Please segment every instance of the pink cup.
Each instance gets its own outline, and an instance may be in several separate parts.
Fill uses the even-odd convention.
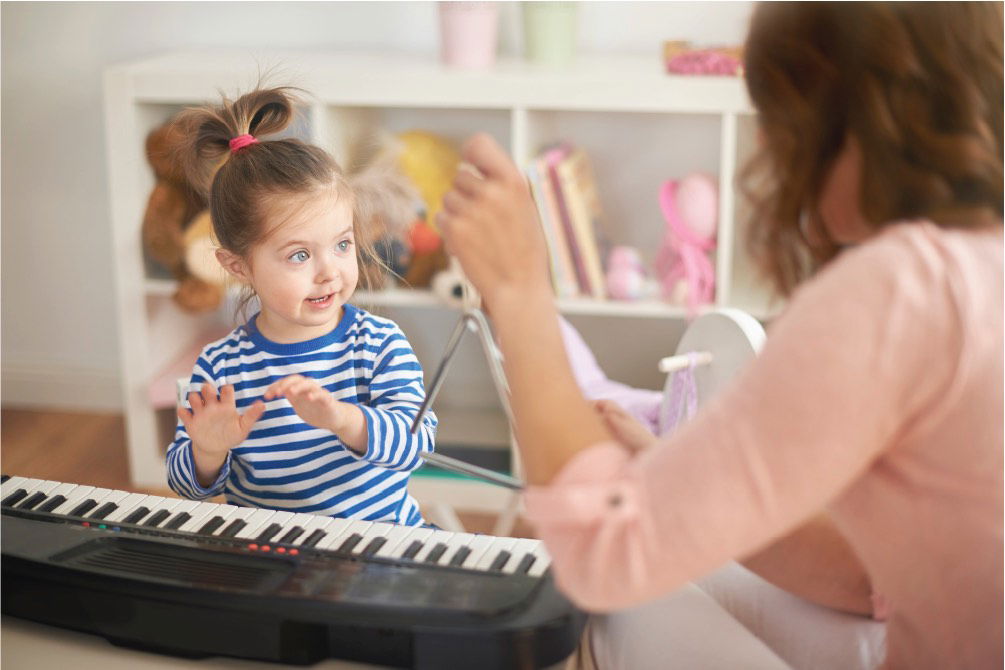
[[[444,64],[454,67],[473,69],[491,68],[495,61],[498,38],[499,8],[498,3],[492,2],[464,1],[443,1],[438,3],[441,35],[441,58]]]

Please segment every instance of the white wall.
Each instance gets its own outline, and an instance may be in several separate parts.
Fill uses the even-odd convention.
[[[431,54],[437,50],[436,2],[308,2],[88,3],[10,2],[0,5],[2,33],[2,91],[0,95],[2,166],[0,297],[2,336],[0,401],[4,404],[107,409],[119,408],[118,362],[101,85],[102,69],[109,64],[191,47],[286,48],[321,50],[376,48]],[[656,59],[663,39],[688,39],[700,44],[741,43],[751,8],[750,2],[592,2],[579,5],[580,51],[651,52]],[[518,54],[521,45],[519,11],[515,3],[504,3],[500,51]]]

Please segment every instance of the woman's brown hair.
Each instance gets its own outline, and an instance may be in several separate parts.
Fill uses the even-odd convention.
[[[214,233],[221,247],[244,258],[253,246],[267,234],[267,203],[278,196],[305,195],[334,188],[337,198],[352,198],[354,229],[371,219],[365,199],[355,197],[342,170],[332,156],[322,149],[294,138],[259,139],[285,130],[294,119],[299,98],[296,89],[282,87],[266,89],[258,88],[230,102],[224,95],[221,106],[186,109],[180,121],[191,131],[182,158],[189,179],[207,197]],[[357,231],[355,237],[361,284],[366,288],[371,288],[384,265],[377,254],[368,231]],[[229,141],[246,133],[260,140],[232,152]],[[241,306],[245,305],[254,293],[247,293],[242,299]]]
[[[946,227],[971,227],[995,219],[1000,227],[1003,204],[1003,4],[976,2],[889,3],[767,2],[756,6],[744,52],[748,92],[757,111],[763,146],[744,170],[742,186],[755,207],[750,244],[776,288],[784,295],[840,250],[825,234],[817,209],[821,188],[833,162],[849,136],[857,139],[862,155],[860,212],[875,230],[897,221],[926,218]]]

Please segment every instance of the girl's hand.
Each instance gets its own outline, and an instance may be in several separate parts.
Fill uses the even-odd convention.
[[[188,394],[191,410],[179,406],[177,413],[192,440],[194,449],[210,456],[223,458],[230,449],[247,439],[252,427],[262,415],[266,405],[261,401],[256,401],[241,415],[236,409],[233,385],[224,385],[218,394],[212,383],[207,382],[202,385],[201,391]]]
[[[607,400],[598,400],[593,404],[606,427],[616,440],[633,451],[639,451],[647,448],[655,442],[657,438],[648,428],[614,402]]]
[[[442,209],[438,216],[438,222],[449,252],[458,258],[466,276],[481,294],[490,312],[501,300],[523,301],[533,294],[551,297],[547,252],[536,209],[525,178],[504,150],[487,134],[477,134],[467,141],[462,150],[462,156],[475,170],[464,168],[458,170],[451,190],[444,196]]]
[[[342,423],[340,410],[341,402],[336,399],[314,379],[295,374],[275,382],[266,389],[264,396],[266,400],[283,397],[288,400],[299,417],[307,423],[318,428],[326,429],[338,435]]]

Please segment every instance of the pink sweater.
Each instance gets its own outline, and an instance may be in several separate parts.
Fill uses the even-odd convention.
[[[623,608],[658,597],[732,559],[747,556],[827,508],[861,558],[877,590],[889,600],[887,668],[989,668],[1003,665],[1003,248],[1002,232],[959,232],[916,223],[893,226],[861,247],[848,251],[797,291],[784,315],[774,323],[761,355],[688,424],[636,458],[615,444],[597,444],[574,457],[550,485],[526,491],[527,512],[552,555],[558,584],[580,605],[595,612]]]

